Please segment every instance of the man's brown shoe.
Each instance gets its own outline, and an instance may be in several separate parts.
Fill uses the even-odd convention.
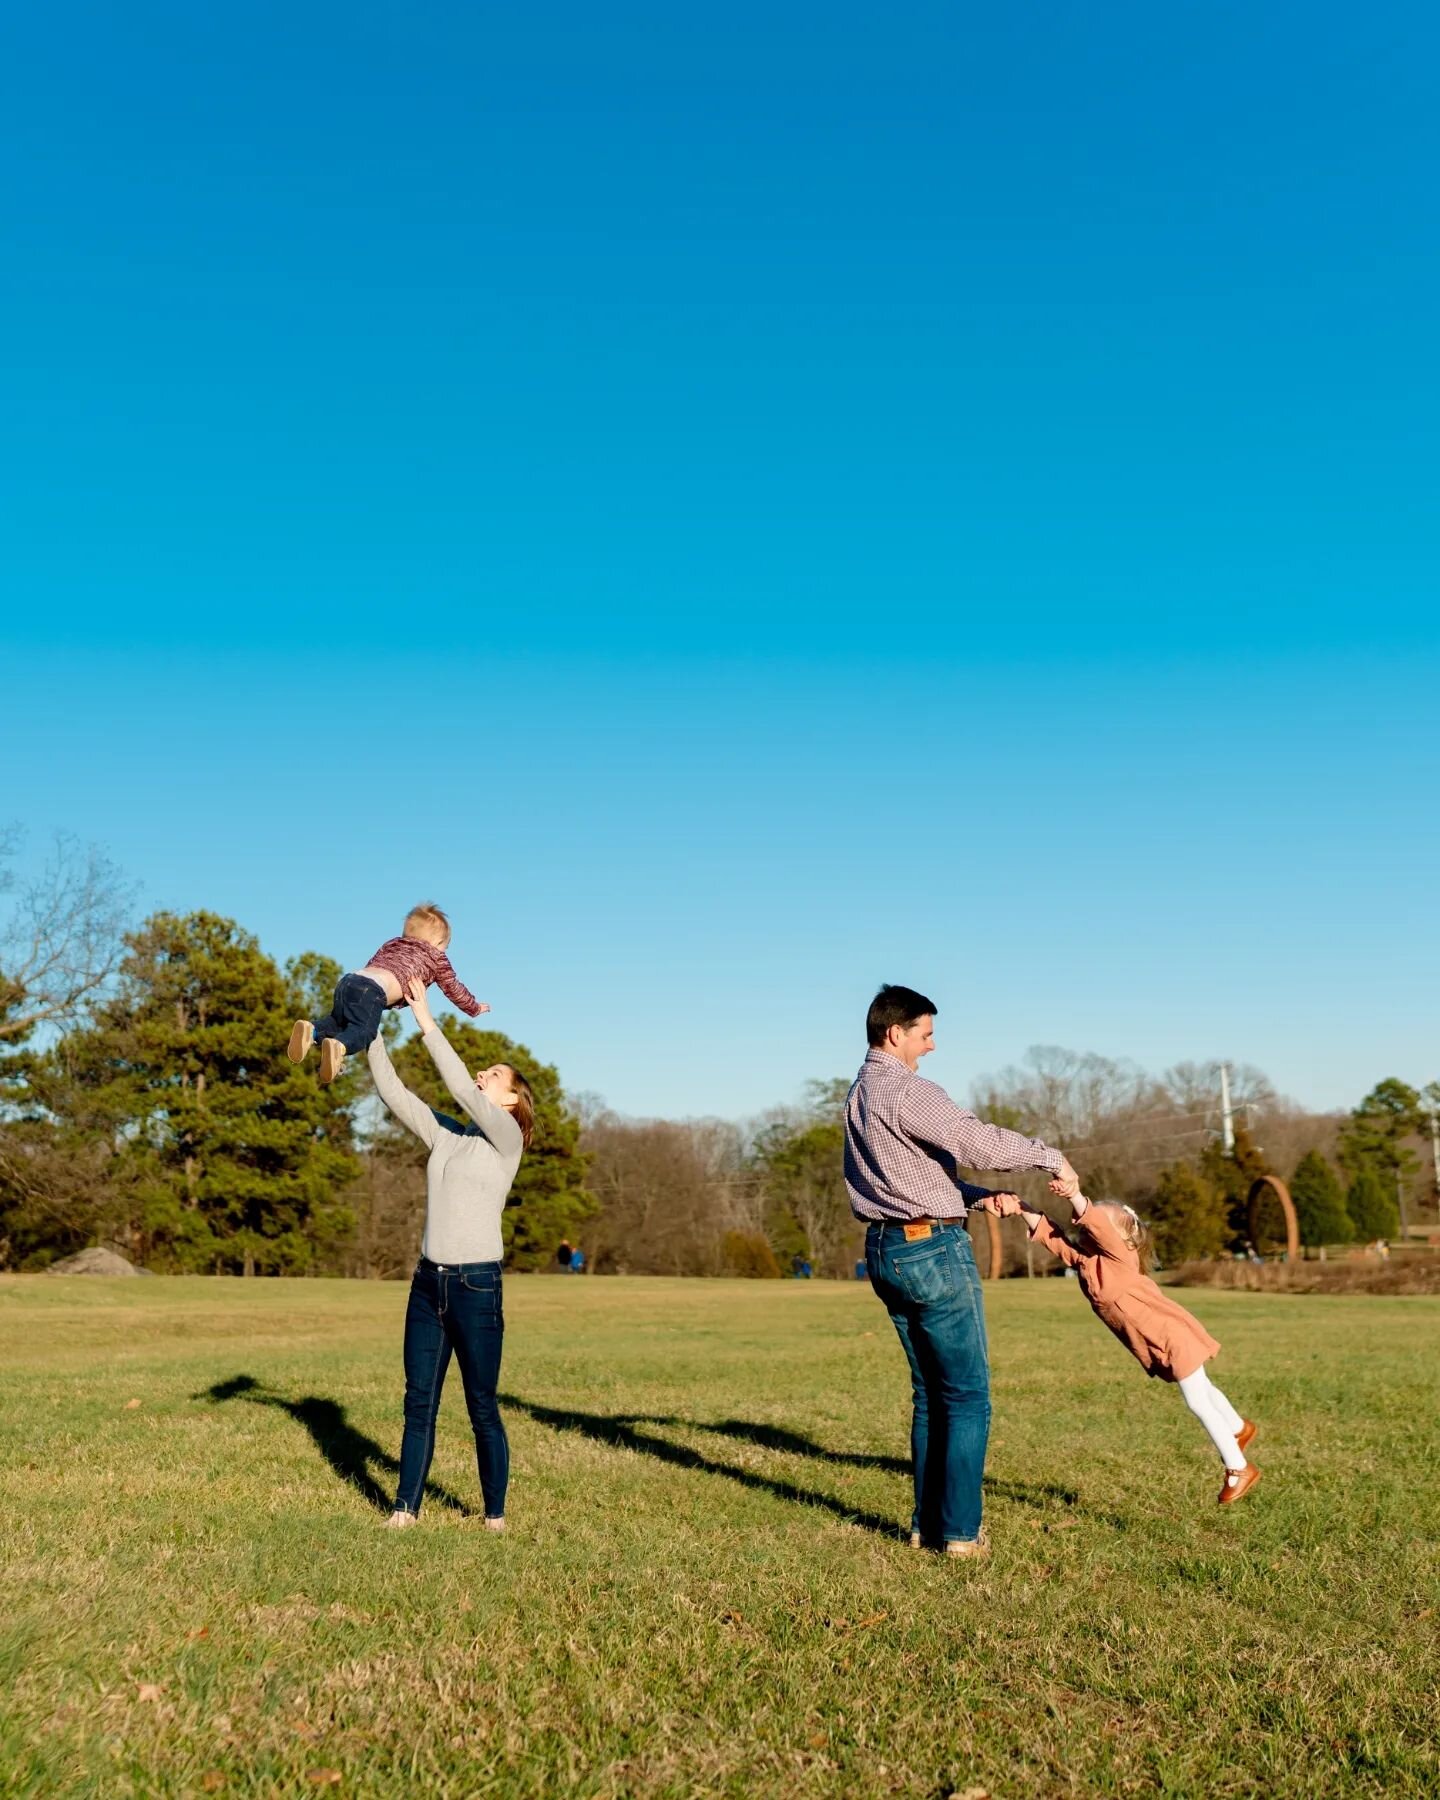
[[[326,1085],[333,1081],[339,1073],[344,1061],[346,1053],[345,1047],[337,1038],[327,1038],[322,1043],[320,1056],[319,1081],[321,1085]]]
[[[1247,1461],[1243,1471],[1227,1471],[1217,1501],[1221,1506],[1235,1503],[1253,1488],[1261,1476],[1261,1471]]]
[[[287,1052],[290,1061],[297,1064],[303,1062],[313,1044],[313,1023],[308,1020],[297,1020],[292,1027]]]
[[[1243,1452],[1255,1436],[1258,1429],[1256,1423],[1247,1419],[1242,1422],[1242,1427],[1236,1437],[1237,1447]]]
[[[975,1540],[946,1541],[943,1552],[946,1557],[980,1559],[988,1556],[990,1552],[989,1540],[983,1534]]]

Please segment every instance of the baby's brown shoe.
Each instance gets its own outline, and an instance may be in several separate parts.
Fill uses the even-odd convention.
[[[346,1054],[345,1046],[336,1038],[327,1038],[322,1043],[320,1057],[319,1079],[320,1085],[326,1085],[333,1081],[340,1071]]]

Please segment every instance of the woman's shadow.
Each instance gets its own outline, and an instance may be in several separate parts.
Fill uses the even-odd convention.
[[[283,1411],[308,1431],[317,1449],[339,1478],[356,1489],[375,1510],[389,1514],[393,1505],[393,1484],[384,1488],[371,1470],[377,1468],[393,1477],[398,1475],[399,1461],[349,1423],[345,1407],[333,1399],[312,1395],[294,1401],[266,1389],[262,1383],[246,1373],[217,1383],[190,1398],[216,1404],[238,1399]],[[471,1511],[464,1502],[436,1483],[427,1482],[425,1491],[428,1498],[465,1516]]]

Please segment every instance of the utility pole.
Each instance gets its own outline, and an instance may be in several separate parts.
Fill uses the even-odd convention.
[[[1395,1172],[1398,1208],[1400,1224],[1400,1241],[1402,1247],[1407,1243],[1407,1225],[1402,1171],[1398,1163]]]
[[[1437,1200],[1440,1200],[1440,1113],[1433,1104],[1429,1110],[1432,1146],[1432,1159],[1433,1165],[1432,1182]]]
[[[1233,1156],[1235,1147],[1234,1124],[1229,1082],[1229,1069],[1227,1064],[1221,1063],[1219,1067],[1221,1095],[1222,1123],[1222,1144],[1224,1152],[1227,1156]]]

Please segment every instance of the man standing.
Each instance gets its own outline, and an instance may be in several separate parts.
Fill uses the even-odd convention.
[[[1074,1196],[1080,1181],[1061,1152],[1011,1130],[985,1124],[917,1072],[919,1059],[934,1049],[934,1003],[913,989],[887,984],[876,996],[867,1013],[868,1054],[846,1100],[845,1178],[854,1214],[867,1223],[866,1265],[873,1288],[885,1304],[910,1364],[913,1388],[912,1456],[916,1491],[910,1543],[934,1545],[955,1556],[983,1555],[981,1488],[990,1416],[988,1359],[980,1282],[964,1224],[968,1205],[987,1205],[992,1191],[960,1181],[957,1169],[1046,1169],[1053,1176],[1052,1191]]]

